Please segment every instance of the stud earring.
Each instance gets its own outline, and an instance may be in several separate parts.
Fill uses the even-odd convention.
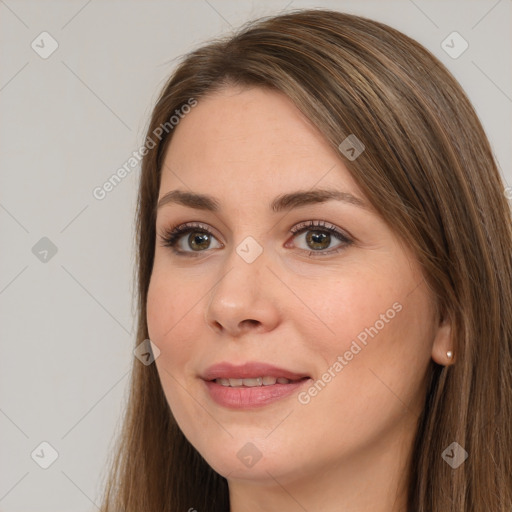
[[[451,359],[453,356],[453,355],[452,351],[447,351],[446,353],[447,357]]]

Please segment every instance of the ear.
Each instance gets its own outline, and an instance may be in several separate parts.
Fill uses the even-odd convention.
[[[435,332],[435,335],[432,346],[432,359],[437,363],[444,366],[453,365],[455,357],[452,339],[452,323],[449,315],[444,313],[440,315],[439,322]]]

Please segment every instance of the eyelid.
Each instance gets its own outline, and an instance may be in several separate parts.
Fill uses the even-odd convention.
[[[315,258],[328,257],[339,253],[355,243],[355,239],[350,235],[349,235],[335,225],[322,220],[316,221],[310,220],[300,222],[290,229],[289,232],[295,236],[293,238],[309,231],[322,231],[330,233],[331,235],[341,243],[338,247],[330,248],[326,250],[320,250],[316,251],[312,249],[306,249],[298,248],[303,252],[309,252],[310,257],[313,253]]]
[[[197,257],[204,253],[211,252],[207,249],[203,251],[185,251],[176,249],[176,245],[186,234],[194,231],[203,232],[214,237],[218,242],[222,248],[224,245],[219,239],[214,228],[201,222],[193,221],[177,224],[175,227],[167,228],[157,233],[162,246],[170,248],[176,255],[183,256]],[[341,246],[324,250],[311,250],[299,248],[300,252],[309,252],[310,255],[315,254],[315,257],[320,257],[332,255],[338,253],[347,248],[355,242],[355,238],[333,224],[322,220],[310,220],[302,221],[294,225],[288,232],[296,236],[308,231],[325,231],[331,233],[338,241],[343,242]]]
[[[156,233],[161,242],[162,246],[170,248],[175,254],[179,255],[183,254],[193,256],[199,256],[203,251],[184,251],[176,249],[176,246],[179,240],[187,234],[195,230],[205,232],[212,235],[217,241],[220,237],[216,233],[218,232],[212,227],[199,221],[191,221],[189,222],[185,222],[169,228],[163,228],[163,230]],[[223,243],[219,241],[219,244],[223,247]]]
[[[199,221],[191,221],[187,222],[181,223],[173,227],[164,229],[164,235],[169,236],[172,232],[179,236],[182,236],[186,234],[188,230],[193,231],[191,230],[203,231],[208,233],[212,235],[217,239],[222,238],[216,229],[209,225]]]
[[[299,222],[292,227],[289,232],[293,234],[296,234],[307,229],[312,230],[317,227],[320,228],[319,231],[325,230],[339,235],[344,237],[347,239],[352,239],[352,237],[346,233],[340,228],[335,225],[325,221],[321,220],[307,220]]]

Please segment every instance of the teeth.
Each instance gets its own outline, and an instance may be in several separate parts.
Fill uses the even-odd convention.
[[[253,378],[246,378],[242,379],[238,378],[229,378],[231,379],[221,378],[215,379],[215,383],[228,387],[255,387],[273,385],[277,383],[280,384],[287,384],[291,382],[291,380],[281,377],[278,378],[267,376],[263,377]]]

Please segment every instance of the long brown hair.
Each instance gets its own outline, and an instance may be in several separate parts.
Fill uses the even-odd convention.
[[[447,69],[424,47],[393,28],[367,18],[321,9],[299,10],[250,22],[230,37],[214,40],[186,55],[165,86],[152,113],[143,161],[137,212],[138,277],[138,320],[137,345],[147,338],[146,301],[155,247],[155,207],[158,196],[163,157],[173,131],[168,119],[187,104],[229,84],[266,87],[285,93],[335,148],[351,133],[364,143],[366,149],[356,160],[345,159],[347,168],[375,208],[398,235],[413,250],[436,297],[439,314],[451,318],[455,364],[445,367],[431,361],[425,406],[419,421],[409,472],[408,510],[416,512],[512,511],[512,227],[510,209],[488,140],[467,96]],[[224,512],[230,510],[227,480],[213,471],[180,431],[166,402],[155,364],[146,366],[134,357],[130,392],[122,427],[110,465],[102,512],[173,512],[189,510]],[[442,453],[454,440],[469,453],[467,460],[455,470],[443,460]]]

